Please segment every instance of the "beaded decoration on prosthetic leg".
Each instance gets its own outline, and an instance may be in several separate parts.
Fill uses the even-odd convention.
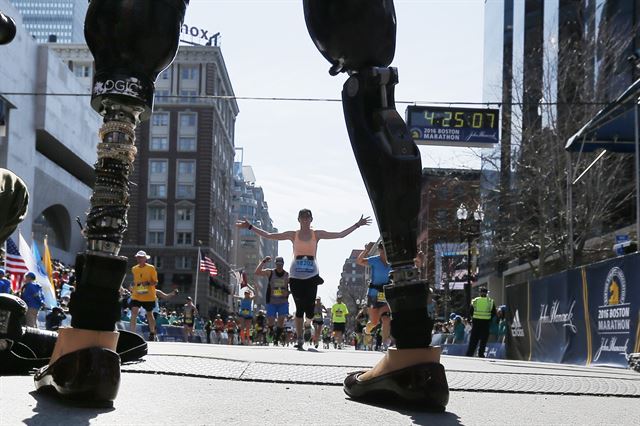
[[[125,277],[127,266],[127,258],[118,255],[121,247],[123,235],[127,227],[127,213],[129,206],[129,176],[132,170],[136,152],[135,141],[135,128],[142,109],[113,103],[103,99],[104,124],[100,130],[101,141],[98,146],[98,159],[95,165],[96,180],[85,231],[88,242],[87,252],[77,256],[76,269],[79,278],[76,291],[72,295],[70,306],[73,327],[91,330],[113,331],[119,318],[119,290]]]

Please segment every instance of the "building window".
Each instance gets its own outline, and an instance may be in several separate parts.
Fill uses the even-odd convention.
[[[149,198],[161,198],[163,199],[167,197],[167,191],[166,184],[160,184],[150,183],[149,185],[149,189],[148,194],[149,192]]]
[[[148,209],[148,220],[153,221],[164,221],[166,216],[166,211],[165,207],[155,206],[150,206]]]
[[[161,73],[159,77],[160,80],[170,80],[171,76],[171,67],[170,67],[161,72]]]
[[[150,160],[149,165],[150,163],[149,171],[150,169],[150,174],[159,175],[166,175],[168,170],[168,161],[166,160]]]
[[[441,227],[445,227],[448,225],[448,221],[449,217],[448,212],[446,209],[440,209],[436,211],[436,217],[437,225]]]
[[[193,268],[193,257],[189,256],[177,256],[175,259],[175,268],[178,269],[185,270],[189,270]]]
[[[168,151],[169,147],[168,138],[163,136],[164,137],[152,136],[150,142],[150,151]]]
[[[178,160],[177,168],[177,172],[179,176],[195,176],[195,161],[193,160]]]
[[[178,151],[183,152],[194,152],[197,150],[196,139],[195,137],[185,137],[181,136],[178,140]]]
[[[157,127],[163,127],[165,128],[169,126],[169,113],[167,112],[157,112],[152,114],[151,120],[151,124],[152,128]]]
[[[189,222],[193,220],[193,208],[185,207],[179,207],[176,211],[176,217],[177,221],[189,221]]]
[[[437,189],[437,195],[438,199],[443,200],[447,200],[449,197],[449,191],[447,187],[446,186],[442,186]]]
[[[181,79],[184,80],[195,80],[195,81],[199,80],[199,66],[197,65],[182,65],[181,68]]]
[[[165,232],[163,231],[148,231],[147,244],[148,245],[164,245],[165,243]]]
[[[181,199],[195,199],[195,187],[196,165],[196,160],[177,160],[176,187],[176,198]]]
[[[148,177],[149,183],[148,198],[166,198],[167,194],[166,193],[168,177],[168,160],[151,159],[149,162],[149,173]]]
[[[197,118],[196,113],[191,112],[187,113],[180,113],[179,126],[179,131],[181,135],[188,134],[193,134],[195,129]]]
[[[156,90],[155,93],[155,99],[160,102],[167,102],[170,95],[170,91],[168,90]]]
[[[193,184],[177,184],[176,189],[176,198],[183,199],[194,199],[195,197],[195,185]]]
[[[176,245],[192,245],[192,232],[177,232],[176,235]]]
[[[153,256],[149,259],[149,263],[156,267],[156,269],[162,269],[163,267],[163,258],[159,256]]]
[[[91,77],[91,73],[92,67],[90,64],[79,64],[75,63],[73,67],[73,71],[75,76],[81,78],[86,78]]]
[[[196,90],[180,90],[180,98],[181,102],[186,103],[196,103],[198,99],[197,98],[198,95]]]

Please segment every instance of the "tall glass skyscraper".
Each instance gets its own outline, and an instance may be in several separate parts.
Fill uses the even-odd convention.
[[[25,27],[37,42],[42,43],[53,41],[60,43],[84,43],[84,20],[88,5],[88,0],[10,0],[13,5],[20,11]]]
[[[563,143],[602,107],[612,101],[640,75],[639,47],[640,3],[634,0],[493,0],[485,3],[485,13],[483,102],[501,105],[501,144],[483,154],[483,196],[486,213],[485,235],[489,235],[482,261],[487,264],[486,270],[504,270],[508,263],[524,263],[539,254],[540,240],[534,240],[530,249],[516,254],[517,232],[530,224],[522,222],[522,217],[529,215],[533,224],[549,226],[531,212],[541,209],[561,228],[565,220],[565,186],[541,194],[535,203],[514,199],[513,194],[526,195],[533,169],[538,177],[536,191],[547,190],[543,175],[550,170],[551,163],[564,156]],[[583,230],[580,238],[584,241],[602,236],[633,222],[629,200],[623,193],[619,200],[609,199],[610,208],[594,220],[590,230]],[[629,157],[619,156],[599,164],[616,164],[618,169],[630,170]],[[581,165],[573,158],[572,169],[561,165],[554,170],[571,175]],[[572,190],[578,192],[595,194],[596,188],[583,188],[573,185]],[[562,256],[563,247],[554,240],[554,255]],[[588,198],[572,202],[584,210]],[[552,203],[542,196],[552,193],[556,197]],[[544,160],[537,163],[531,160],[535,155]]]

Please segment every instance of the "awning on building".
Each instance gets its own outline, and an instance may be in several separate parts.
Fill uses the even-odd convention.
[[[604,149],[611,152],[624,153],[635,153],[635,107],[640,96],[640,78],[630,86],[615,100],[601,110],[575,134],[567,140],[565,150],[575,152],[592,152],[599,149]]]

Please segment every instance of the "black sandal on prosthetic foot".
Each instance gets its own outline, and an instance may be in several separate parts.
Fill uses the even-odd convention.
[[[423,410],[443,412],[449,400],[449,391],[444,368],[440,363],[425,363],[412,366],[376,377],[368,380],[359,380],[364,371],[350,373],[344,381],[343,391],[353,399],[371,402],[404,405],[417,409]]]
[[[415,409],[420,409],[443,412],[449,400],[449,389],[443,364],[433,362],[426,362],[407,367],[365,380],[359,380],[364,371],[355,372],[348,375],[344,382],[343,391],[353,399],[378,403],[410,406]],[[397,350],[429,348],[431,338],[430,332],[434,322],[429,316],[426,308],[428,299],[428,286],[423,282],[418,281],[400,286],[385,286],[385,293],[392,312],[391,332],[396,340]]]
[[[108,349],[97,347],[91,347],[66,354],[62,356],[53,363],[42,368],[35,374],[34,379],[36,390],[43,392],[50,392],[75,405],[98,407],[111,407],[118,393],[120,382],[120,358],[117,353]]]

